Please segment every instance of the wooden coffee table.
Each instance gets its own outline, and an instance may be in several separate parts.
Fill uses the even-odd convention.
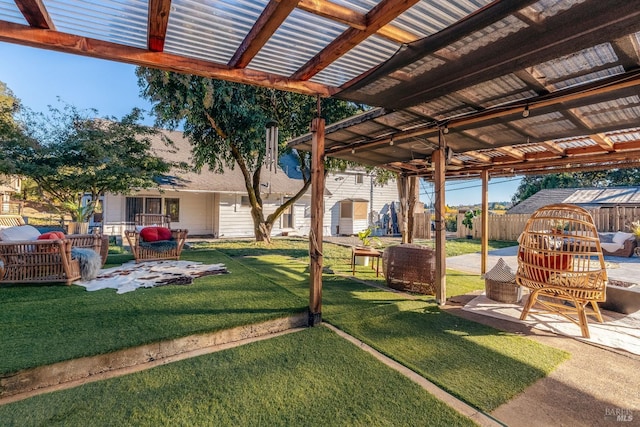
[[[376,277],[380,276],[379,275],[379,267],[380,257],[382,252],[372,248],[362,247],[352,247],[352,255],[351,259],[352,275],[355,275],[355,265],[356,257],[370,257],[376,259],[376,268],[375,266],[376,273]],[[374,269],[373,262],[371,264],[371,268]]]

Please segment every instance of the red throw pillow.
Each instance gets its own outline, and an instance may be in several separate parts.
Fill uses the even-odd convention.
[[[533,265],[534,265],[558,271],[567,271],[571,269],[573,257],[570,253],[565,253],[563,254],[542,254],[534,255],[530,259]],[[532,269],[531,272],[533,276],[532,279],[539,282],[547,283],[549,279],[550,271],[541,269]],[[524,254],[522,250],[518,255],[522,261],[524,258]]]
[[[153,242],[166,240],[170,240],[172,236],[171,230],[165,227],[144,227],[140,232],[140,237],[146,242]]]
[[[59,231],[52,231],[40,235],[37,239],[40,240],[50,240],[65,239],[66,237],[64,233]]]

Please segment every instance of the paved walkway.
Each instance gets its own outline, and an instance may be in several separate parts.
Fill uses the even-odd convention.
[[[640,257],[633,256],[628,258],[609,256],[605,256],[605,261],[607,264],[607,274],[609,279],[635,283],[640,283]],[[480,274],[481,266],[481,257],[480,253],[474,253],[451,257],[446,258],[446,267],[452,269],[470,273]],[[487,262],[487,269],[491,269],[501,257],[515,272],[517,268],[517,252],[518,246],[513,246],[500,249],[489,251]]]

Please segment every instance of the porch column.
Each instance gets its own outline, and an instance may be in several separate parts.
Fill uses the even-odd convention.
[[[322,277],[323,261],[322,256],[324,198],[323,200],[325,181],[324,166],[325,134],[325,121],[321,118],[314,118],[311,125],[312,139],[311,180],[312,191],[311,208],[311,225],[309,234],[310,248],[310,281],[309,314],[308,326],[314,326],[320,324],[322,320],[321,316],[322,302]]]
[[[407,177],[403,174],[398,174],[397,185],[399,200],[399,208],[397,212],[397,216],[398,220],[399,230],[401,234],[401,243],[408,243],[407,228],[407,217],[408,213],[407,204]]]
[[[432,161],[435,167],[434,174],[435,206],[435,217],[436,229],[435,233],[436,269],[435,285],[436,295],[436,302],[440,305],[444,305],[446,301],[446,250],[445,245],[446,241],[445,210],[445,149],[443,144],[440,144],[440,149],[434,151],[432,155]],[[442,130],[439,138],[442,140]]]
[[[488,170],[483,170],[481,175],[482,181],[482,213],[481,220],[482,218],[481,231],[481,274],[485,274],[487,270],[488,248],[488,218],[489,214],[488,205],[488,188],[489,174]]]

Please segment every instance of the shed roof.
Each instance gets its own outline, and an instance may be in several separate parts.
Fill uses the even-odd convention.
[[[514,206],[508,210],[508,214],[531,214],[539,208],[550,204],[561,203],[568,203],[591,208],[618,206],[640,206],[640,187],[616,187],[614,188],[577,188],[545,189],[541,190],[530,197]]]

